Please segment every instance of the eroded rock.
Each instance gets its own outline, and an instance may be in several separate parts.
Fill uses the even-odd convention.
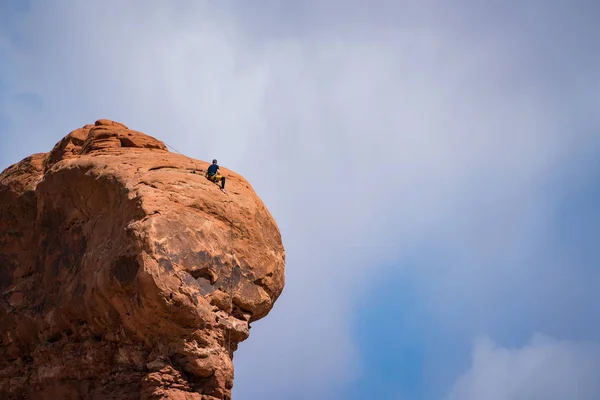
[[[50,153],[33,155],[6,169],[0,176],[0,398],[205,399],[229,399],[233,381],[233,351],[249,334],[249,323],[266,316],[283,289],[285,255],[278,227],[249,184],[240,176],[226,169],[228,195],[202,175],[207,163],[168,152],[163,142],[113,121],[101,120],[67,134]]]

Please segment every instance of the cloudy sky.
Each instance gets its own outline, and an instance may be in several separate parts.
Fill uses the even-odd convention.
[[[104,117],[157,137],[192,158],[213,159],[247,177],[279,223],[287,253],[287,287],[269,316],[253,325],[251,336],[236,353],[235,399],[537,400],[600,399],[600,208],[600,7],[597,1],[374,0],[318,1],[151,0],[137,1],[0,0],[0,170],[32,153],[47,151],[69,131]]]

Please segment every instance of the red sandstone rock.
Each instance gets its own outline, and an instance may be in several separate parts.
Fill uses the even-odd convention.
[[[285,255],[278,228],[265,206],[242,177],[226,169],[228,196],[196,170],[205,170],[208,163],[168,152],[163,142],[114,122],[103,119],[67,134],[49,154],[35,154],[6,169],[0,176],[0,399],[229,399],[233,381],[233,353],[249,333],[249,323],[266,316],[283,289]]]

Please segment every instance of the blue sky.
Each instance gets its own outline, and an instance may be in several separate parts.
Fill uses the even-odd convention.
[[[0,169],[32,153],[46,151],[71,130],[100,118],[110,118],[159,138],[194,158],[214,159],[246,176],[274,215],[280,227],[287,253],[287,287],[269,316],[253,325],[251,336],[236,353],[235,399],[422,399],[426,400],[599,399],[600,362],[600,278],[598,240],[600,185],[600,69],[600,8],[595,1],[372,1],[263,1],[259,4],[237,1],[102,1],[37,0],[0,2]]]

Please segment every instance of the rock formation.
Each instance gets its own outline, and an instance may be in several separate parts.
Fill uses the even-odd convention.
[[[233,354],[239,343],[249,336],[249,323],[266,316],[283,289],[285,255],[278,228],[265,206],[242,176],[222,168],[227,180],[227,195],[203,176],[207,163],[169,152],[162,142],[116,122],[101,120],[67,134],[49,153],[33,155],[6,169],[0,177],[0,399],[229,399],[233,382]]]

